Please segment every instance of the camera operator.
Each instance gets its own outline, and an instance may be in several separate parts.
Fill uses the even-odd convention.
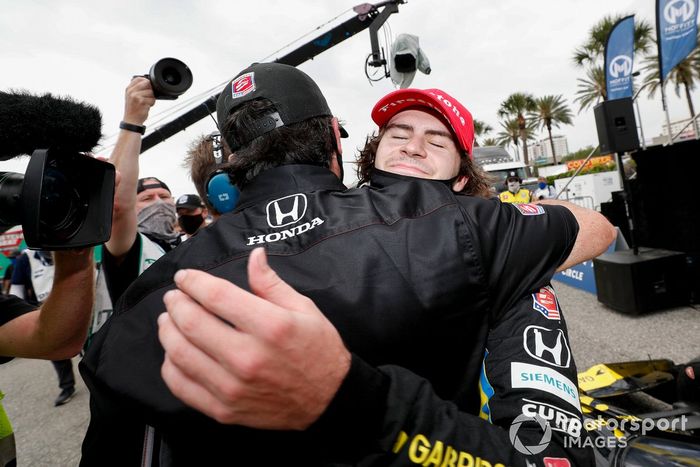
[[[33,276],[22,284],[33,291],[41,304],[33,305],[13,295],[0,295],[0,365],[16,357],[56,360],[68,359],[78,354],[84,344],[94,305],[99,304],[95,292],[95,266],[92,246],[104,243],[110,233],[114,189],[118,176],[111,165],[87,156],[101,138],[101,113],[95,106],[75,101],[69,97],[56,97],[49,94],[35,95],[22,91],[0,92],[0,161],[24,155],[32,155],[25,173],[0,172],[0,233],[20,223],[27,247],[48,251],[41,258],[52,265],[52,281],[47,270],[36,276],[43,284],[33,282]],[[16,465],[14,438],[9,420],[0,405],[0,466]]]

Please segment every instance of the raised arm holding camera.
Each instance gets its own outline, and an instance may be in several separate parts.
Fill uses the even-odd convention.
[[[144,125],[150,109],[156,102],[151,80],[143,76],[135,76],[126,88],[124,114],[117,142],[109,159],[121,173],[121,181],[115,193],[115,208],[113,216],[112,233],[103,250],[106,282],[112,303],[114,303],[130,283],[154,261],[179,243],[179,236],[175,230],[176,212],[172,195],[166,184],[154,177],[139,179],[139,158],[141,150],[141,138],[146,129]]]

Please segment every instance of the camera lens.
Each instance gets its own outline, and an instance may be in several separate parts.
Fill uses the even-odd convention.
[[[40,215],[39,220],[40,229],[52,232],[52,236],[61,240],[68,240],[79,230],[84,220],[86,207],[73,183],[68,179],[64,173],[53,167],[48,166],[42,189],[39,211]]]
[[[169,85],[176,86],[182,81],[180,73],[175,69],[171,67],[163,69],[162,76],[164,81]]]
[[[156,99],[175,99],[186,91],[192,84],[192,74],[187,65],[179,60],[172,58],[164,58],[155,63],[151,68],[148,76],[151,81]]]
[[[18,173],[6,172],[0,172],[0,225],[5,226],[12,226],[21,224],[21,208],[20,199],[24,176]]]

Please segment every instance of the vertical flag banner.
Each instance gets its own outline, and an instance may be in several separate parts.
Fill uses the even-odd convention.
[[[633,96],[632,81],[632,77],[634,46],[634,16],[632,15],[624,18],[617,22],[611,30],[606,41],[605,50],[606,99],[609,100],[619,99]]]
[[[697,30],[698,0],[657,0],[656,20],[657,24],[657,36],[660,77],[663,84],[670,71],[690,54],[697,45]]]

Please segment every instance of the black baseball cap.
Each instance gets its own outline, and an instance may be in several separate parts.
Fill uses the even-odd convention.
[[[201,207],[205,207],[201,199],[198,195],[194,194],[185,194],[176,199],[176,209],[184,208],[187,209],[195,209]]]
[[[167,185],[156,177],[145,177],[139,179],[137,185],[137,194],[147,189],[158,188],[162,188],[172,193]]]
[[[257,129],[254,136],[245,141],[237,141],[234,134],[223,135],[232,151],[243,147],[256,138],[278,127],[304,121],[314,117],[325,116],[332,116],[326,100],[316,83],[305,73],[295,67],[278,63],[255,63],[239,73],[223,90],[217,101],[217,118],[219,127],[222,131],[230,113],[245,103],[258,98],[265,98],[271,101],[278,111],[256,121]],[[342,128],[340,136],[347,137],[347,132]]]

